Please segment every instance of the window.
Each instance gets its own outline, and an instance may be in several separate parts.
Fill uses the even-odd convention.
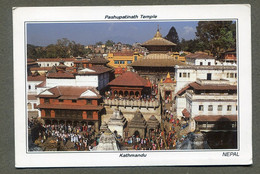
[[[59,99],[59,102],[64,102],[64,100],[63,99]]]
[[[183,77],[187,77],[187,73],[183,73]]]
[[[44,103],[50,103],[50,102],[49,98],[45,98],[44,101]]]
[[[237,109],[237,104],[236,107],[236,112],[238,108]]]
[[[93,112],[91,111],[87,111],[87,118],[93,118]]]
[[[119,64],[119,61],[116,61],[115,59],[114,64]]]
[[[125,61],[120,61],[120,64],[125,64]]]
[[[211,62],[208,62],[208,66],[212,65],[211,64]]]
[[[234,73],[230,73],[230,78],[234,78]]]
[[[31,85],[28,86],[29,90],[31,89]]]
[[[175,59],[177,60],[178,58],[176,55]]]
[[[203,62],[200,62],[200,65],[203,65]]]
[[[87,105],[91,105],[92,103],[92,101],[88,99],[87,100]]]
[[[46,65],[49,66],[49,64]]]
[[[222,105],[218,105],[218,111],[222,111]]]
[[[227,73],[227,78],[229,78],[229,73]]]
[[[179,77],[182,77],[182,73],[179,73]]]
[[[45,116],[50,117],[51,115],[51,114],[50,110],[45,110]]]
[[[190,78],[190,73],[188,73],[188,78]]]
[[[72,103],[77,103],[77,100],[72,100]]]
[[[213,105],[208,105],[208,111],[213,111]]]
[[[203,105],[199,105],[199,111],[204,111],[204,106]]]
[[[235,78],[237,78],[237,73],[235,73]]]
[[[137,56],[134,56],[134,60],[137,61]]]
[[[133,62],[128,60],[127,63],[127,64],[131,64]]]
[[[41,64],[38,65],[41,66]]]
[[[71,63],[71,66],[73,66],[73,63]]]
[[[231,111],[232,107],[231,105],[227,105],[227,111]]]

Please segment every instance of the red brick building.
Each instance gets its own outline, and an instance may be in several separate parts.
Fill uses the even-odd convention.
[[[37,96],[41,103],[37,106],[41,113],[41,117],[45,122],[47,124],[57,124],[61,123],[73,125],[82,124],[91,125],[95,125],[95,129],[98,130],[99,126],[100,118],[100,111],[104,108],[99,105],[101,97],[95,89],[90,87],[66,86],[58,86],[46,90],[41,93]]]

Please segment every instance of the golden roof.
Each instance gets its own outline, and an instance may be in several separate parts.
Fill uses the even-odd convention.
[[[142,46],[152,46],[150,45],[157,46],[175,46],[176,44],[168,40],[163,38],[159,30],[159,28],[158,28],[156,33],[153,38],[143,43]]]

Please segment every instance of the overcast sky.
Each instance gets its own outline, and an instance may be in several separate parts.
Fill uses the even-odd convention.
[[[167,22],[122,22],[117,22],[95,23],[33,23],[27,24],[27,43],[40,46],[46,46],[50,44],[55,44],[57,40],[63,38],[67,38],[72,41],[85,45],[94,44],[99,41],[101,41],[104,43],[108,40],[112,40],[115,42],[120,42],[130,44],[137,42],[142,43],[147,40],[151,39],[155,34],[157,29],[157,25],[159,25],[160,31],[164,38],[167,34],[171,27],[173,26],[176,28],[180,41],[182,38],[186,39],[194,39],[195,37],[196,27],[199,21],[189,21]]]

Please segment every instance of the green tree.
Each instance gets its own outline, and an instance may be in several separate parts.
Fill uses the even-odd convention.
[[[97,45],[103,45],[102,41],[100,41],[95,44]]]
[[[202,43],[204,48],[209,50],[215,56],[219,57],[221,53],[226,51],[227,49],[231,48],[235,48],[236,42],[236,38],[235,40],[236,34],[235,28],[235,23],[231,21],[199,21],[198,23],[196,35],[198,40]]]
[[[174,47],[173,51],[180,51],[180,47],[179,43],[180,43],[178,34],[174,26],[172,26],[168,33],[165,37],[165,39],[166,39],[176,44],[175,49]]]
[[[108,47],[111,47],[116,43],[111,40],[107,40],[105,44],[107,48]]]

